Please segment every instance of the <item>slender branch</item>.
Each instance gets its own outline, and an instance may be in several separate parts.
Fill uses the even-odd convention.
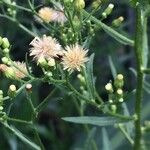
[[[120,130],[125,136],[131,145],[134,145],[134,141],[133,140],[130,136],[126,131],[124,128],[125,127],[121,124],[118,124],[118,126]]]
[[[143,95],[143,80],[144,76],[142,70],[141,70],[143,63],[142,55],[143,49],[143,29],[142,18],[142,14],[140,6],[138,5],[136,9],[136,27],[135,44],[135,53],[137,65],[137,81],[136,96],[135,109],[135,113],[137,116],[137,120],[135,122],[135,137],[134,142],[135,140],[134,146],[134,150],[141,150],[141,140],[142,136],[141,131],[141,111]]]
[[[142,72],[145,74],[150,74],[150,68],[146,68],[148,69],[142,69]]]
[[[29,102],[30,106],[32,110],[32,118],[31,118],[33,122],[35,118],[36,118],[37,114],[37,112],[35,110],[35,108],[32,102],[31,95],[32,94],[28,92],[27,94],[27,98]],[[37,142],[39,145],[41,149],[41,150],[45,150],[44,146],[37,131],[36,127],[33,125],[33,128],[36,140],[37,140]]]
[[[41,149],[41,150],[45,150],[44,146],[41,140],[37,130],[35,126],[33,127],[34,131],[35,137]]]
[[[29,140],[18,130],[17,130],[11,126],[10,126],[5,122],[1,122],[4,126],[12,132],[21,140],[25,143],[30,146],[34,149],[37,150],[41,150],[41,148]]]
[[[56,89],[55,87],[52,91],[53,92],[50,92],[48,96],[35,108],[35,111],[38,113],[46,107],[48,103],[51,96],[55,93]]]
[[[8,121],[20,123],[25,124],[32,125],[32,122],[31,121],[27,121],[14,118],[11,118],[7,116],[6,119]]]

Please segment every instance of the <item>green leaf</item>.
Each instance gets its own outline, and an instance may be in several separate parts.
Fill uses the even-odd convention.
[[[91,144],[94,140],[93,141],[94,137],[94,136],[96,132],[96,128],[94,128],[96,127],[92,128],[88,135],[87,139],[85,143],[84,149],[86,150],[90,150],[91,148]]]
[[[127,131],[130,136],[134,135],[133,134],[133,132],[134,126],[132,122],[128,122],[125,126],[126,126]],[[124,115],[129,116],[130,116],[130,113],[128,108],[126,104],[124,103],[123,102],[122,106],[124,110]]]
[[[92,54],[89,59],[90,60],[86,63],[86,67],[84,69],[84,74],[86,81],[88,91],[90,95],[90,98],[94,99],[95,87],[95,80],[93,74],[93,66],[94,54]]]
[[[109,56],[109,63],[111,71],[112,74],[114,79],[115,79],[117,75],[117,71],[114,64],[111,56]]]
[[[29,65],[27,53],[26,52],[25,59],[26,64],[25,62],[27,70],[30,75],[33,75],[31,72],[30,66]]]
[[[126,122],[125,120],[113,117],[105,117],[89,116],[84,116],[82,117],[66,117],[62,118],[63,120],[74,123],[81,124],[88,124],[100,126],[108,126],[113,125],[117,123],[121,123]]]
[[[103,146],[103,150],[110,150],[111,149],[110,142],[109,137],[108,139],[108,134],[105,128],[102,128],[102,134]]]

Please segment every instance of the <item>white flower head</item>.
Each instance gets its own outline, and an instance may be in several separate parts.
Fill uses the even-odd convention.
[[[43,37],[42,38],[36,37],[34,38],[30,44],[33,47],[31,48],[30,49],[30,56],[34,56],[34,59],[39,60],[41,58],[45,58],[47,60],[51,59],[49,58],[57,57],[57,54],[58,56],[61,52],[61,48],[62,50],[61,46],[55,38],[53,38],[50,36],[43,35]]]
[[[73,70],[81,71],[81,67],[84,67],[84,63],[88,61],[87,52],[89,51],[85,49],[81,46],[77,44],[69,46],[68,45],[65,49],[67,50],[63,52],[65,53],[64,54],[62,63],[64,67],[64,70],[68,69],[67,70],[70,72],[75,71]]]
[[[36,17],[38,21],[44,22],[42,21],[44,21],[48,23],[52,21],[53,21],[53,20],[55,16],[55,10],[51,8],[47,7],[45,7],[41,8],[38,12],[38,17]]]

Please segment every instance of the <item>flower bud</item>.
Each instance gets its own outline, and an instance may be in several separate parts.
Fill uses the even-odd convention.
[[[11,98],[15,96],[16,94],[16,90],[17,90],[15,85],[10,85],[9,87],[8,94],[10,98],[11,96]]]
[[[122,89],[118,89],[117,92],[118,95],[122,95],[123,94],[123,90]]]
[[[116,97],[119,102],[123,102],[124,101],[123,96],[123,90],[121,89],[117,89],[116,93]]]
[[[113,26],[118,27],[119,27],[124,20],[124,19],[121,15],[120,17],[116,19],[112,22]]]
[[[73,20],[73,24],[75,29],[78,30],[80,27],[80,21],[78,17],[76,15]]]
[[[42,67],[46,67],[47,66],[47,62],[45,58],[43,57],[42,57],[38,59],[37,64],[38,64]]]
[[[7,67],[7,68],[4,72],[4,73],[7,78],[12,78],[13,80],[16,76],[14,71],[11,67]]]
[[[2,41],[2,46],[5,50],[5,48],[9,48],[10,44],[7,38],[3,38],[2,40],[3,42]]]
[[[81,11],[79,10],[84,9],[85,5],[85,1],[83,0],[75,0],[75,6],[78,11]]]
[[[111,99],[109,99],[109,103],[111,103],[112,105],[113,101],[112,99]]]
[[[108,15],[110,15],[114,7],[114,4],[109,4],[108,6],[102,14],[103,19],[104,18],[107,18]]]
[[[0,91],[0,95],[3,95],[3,91],[1,89]]]
[[[55,61],[52,57],[50,60],[49,58],[48,65],[48,66],[52,66],[51,67],[55,66]]]
[[[105,86],[105,88],[109,93],[113,93],[113,88],[111,83],[107,83]]]
[[[6,57],[2,57],[2,59],[1,59],[4,64],[8,64],[9,59]]]
[[[32,92],[32,84],[26,84],[26,89],[28,92]]]
[[[77,77],[80,81],[81,83],[85,83],[85,78],[80,74],[78,74]]]
[[[10,50],[8,48],[4,48],[6,49],[3,49],[4,54],[8,54]]]
[[[52,72],[48,71],[49,72],[45,72],[45,75],[48,77],[52,77],[53,76]]]
[[[114,82],[114,86],[118,89],[118,88],[122,88],[124,84],[124,82],[123,78],[124,78],[122,74],[118,74]]]
[[[124,102],[124,100],[125,99],[121,98],[119,100],[120,103]]]
[[[92,4],[92,8],[95,9],[96,9],[101,5],[102,1],[100,0],[95,0]]]
[[[0,106],[0,113],[3,109],[3,106]]]
[[[9,66],[11,65],[11,61],[9,60],[7,63],[8,67]]]
[[[111,109],[113,113],[116,113],[117,108],[116,105],[111,105]]]

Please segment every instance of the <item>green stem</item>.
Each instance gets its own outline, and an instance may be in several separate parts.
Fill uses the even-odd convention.
[[[143,60],[142,53],[144,51],[143,48],[143,31],[142,16],[142,12],[140,6],[138,5],[136,9],[136,27],[135,44],[135,53],[137,65],[137,81],[136,96],[135,109],[135,113],[137,117],[136,121],[135,122],[135,137],[134,142],[135,140],[134,146],[134,150],[141,150],[141,140],[142,136],[141,129],[141,111],[143,95],[143,80],[144,76],[142,71],[141,69],[143,64]]]
[[[37,142],[39,145],[41,149],[41,150],[45,150],[44,146],[37,131],[36,127],[35,126],[33,127],[34,131],[35,137],[37,141]]]
[[[122,124],[119,124],[118,126],[121,131],[125,136],[131,145],[135,144],[134,143],[134,141],[133,140],[127,132]]]
[[[8,121],[10,121],[24,124],[32,125],[32,122],[31,121],[27,121],[14,118],[11,118],[7,116],[6,119]]]
[[[36,119],[36,112],[31,98],[31,93],[29,92],[27,92],[27,98],[29,102],[32,112],[32,121],[35,117]]]
[[[30,146],[34,149],[37,150],[41,150],[41,148],[34,143],[29,140],[18,130],[17,130],[11,126],[7,125],[9,124],[5,122],[2,122],[3,125],[12,132],[21,140],[25,143]]]
[[[148,69],[142,69],[142,72],[145,74],[150,74],[150,68],[146,68]]]
[[[38,113],[44,109],[47,105],[49,101],[51,96],[55,93],[56,89],[55,87],[52,91],[53,92],[50,92],[48,96],[35,108],[35,111]]]
[[[30,107],[31,105],[32,113],[32,121],[36,118],[37,114],[35,110],[34,106],[32,102],[31,95],[31,93],[27,93],[27,98],[29,101]],[[39,145],[41,149],[41,150],[45,150],[44,146],[41,140],[37,131],[37,130],[34,125],[33,126],[35,137],[37,141],[37,142]]]

